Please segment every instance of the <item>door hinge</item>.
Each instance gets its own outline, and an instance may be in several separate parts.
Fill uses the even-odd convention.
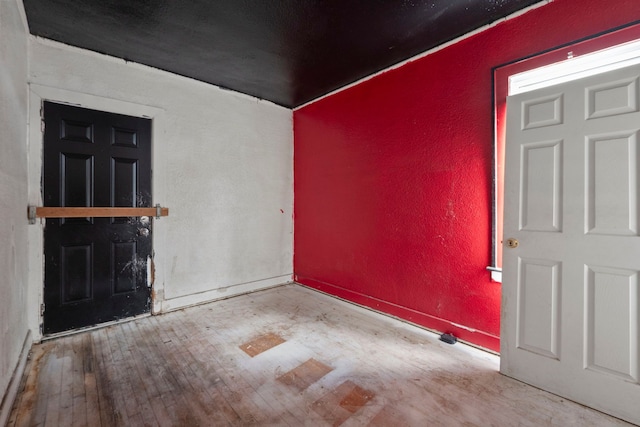
[[[40,316],[43,316],[45,311],[45,305],[43,302],[40,306]]]
[[[43,120],[41,120],[41,131],[44,135],[45,129],[45,121]]]

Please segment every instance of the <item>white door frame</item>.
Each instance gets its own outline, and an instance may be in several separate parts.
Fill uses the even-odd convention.
[[[160,134],[166,122],[165,111],[160,108],[113,99],[37,84],[29,84],[28,145],[28,205],[33,206],[42,206],[42,193],[41,189],[42,173],[43,134],[41,112],[43,100],[69,104],[85,108],[152,119],[152,142],[155,135]],[[44,267],[43,251],[44,245],[44,221],[40,221],[28,227],[28,263],[29,267],[27,297],[28,305],[28,322],[34,343],[42,340],[42,314],[40,308],[43,303]],[[159,199],[158,193],[164,194],[164,188],[156,173],[152,173],[152,184],[154,199]],[[154,229],[154,246],[165,247],[166,234],[160,226]],[[156,273],[156,279],[153,285],[153,295],[162,290],[164,279]],[[152,143],[151,163],[153,172],[155,166],[162,163],[162,159],[157,159]],[[152,297],[152,312],[160,311],[158,299]]]

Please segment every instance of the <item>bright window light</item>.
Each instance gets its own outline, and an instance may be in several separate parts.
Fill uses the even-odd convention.
[[[520,73],[509,77],[509,95],[514,95],[562,83],[629,66],[640,63],[640,40],[639,40],[573,58],[570,52],[567,60]]]

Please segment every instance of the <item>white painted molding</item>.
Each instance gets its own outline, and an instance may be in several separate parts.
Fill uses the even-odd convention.
[[[292,283],[291,274],[280,276],[226,287],[169,299],[161,300],[161,305],[160,312],[162,313],[202,304],[232,297],[265,289]]]
[[[18,392],[27,362],[32,343],[31,335],[31,331],[29,330],[26,335],[18,361],[8,386],[0,402],[0,426],[3,426],[7,424],[14,402]]]

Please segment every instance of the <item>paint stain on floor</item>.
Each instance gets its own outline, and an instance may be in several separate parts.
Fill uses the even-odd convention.
[[[276,334],[272,333],[266,333],[250,341],[239,346],[243,351],[251,357],[255,357],[255,356],[285,342],[283,338]]]
[[[327,374],[334,369],[312,358],[297,367],[282,375],[277,379],[282,383],[293,387],[300,391],[304,390]]]
[[[411,427],[411,423],[407,420],[402,412],[391,406],[387,405],[379,412],[375,416],[368,425],[370,427],[385,427],[389,426],[400,427]]]
[[[338,426],[342,424],[365,405],[369,401],[375,397],[374,393],[359,386],[351,380],[347,380],[315,402],[312,406],[313,410],[323,418],[327,422],[334,426]]]

